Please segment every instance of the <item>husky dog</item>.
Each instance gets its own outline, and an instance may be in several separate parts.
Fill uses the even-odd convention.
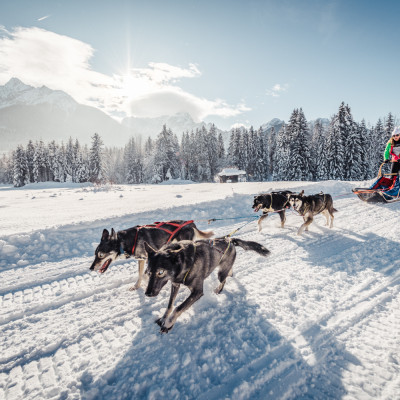
[[[258,222],[258,227],[259,233],[262,229],[262,221],[267,217],[269,212],[276,212],[279,214],[281,222],[281,227],[283,228],[286,220],[285,209],[290,207],[288,201],[287,194],[293,194],[293,192],[287,190],[285,191],[275,191],[255,196],[254,197],[254,202],[252,207],[256,213],[261,209],[263,213]]]
[[[236,257],[236,246],[240,246],[245,250],[252,250],[264,256],[269,255],[270,251],[258,243],[226,237],[211,240],[189,241],[183,241],[169,244],[156,251],[145,242],[145,247],[149,257],[147,272],[149,276],[149,280],[145,295],[151,297],[157,296],[162,288],[167,282],[171,280],[171,293],[167,309],[162,317],[155,321],[161,328],[161,333],[167,333],[174,325],[178,317],[203,295],[203,285],[204,281],[216,267],[219,267],[218,276],[220,283],[214,292],[218,294],[222,291],[228,276],[233,276],[232,267]],[[174,302],[178,293],[181,283],[190,289],[191,293],[186,300],[172,311]]]
[[[90,269],[102,273],[106,271],[112,262],[120,256],[126,258],[133,257],[138,260],[139,277],[136,283],[130,290],[135,290],[139,288],[144,274],[144,266],[148,255],[143,243],[147,242],[153,249],[159,249],[164,245],[172,241],[185,240],[193,240],[209,238],[213,236],[213,232],[203,232],[197,229],[193,221],[179,221],[158,222],[152,225],[137,226],[124,230],[116,232],[112,229],[111,234],[104,228],[100,243],[95,251],[95,258]]]
[[[287,194],[289,205],[303,217],[304,223],[299,227],[297,234],[301,235],[304,230],[308,231],[308,227],[313,221],[314,216],[320,213],[324,214],[326,218],[326,225],[332,229],[334,216],[333,213],[338,211],[333,206],[333,201],[331,195],[322,193],[308,196],[304,196],[304,190],[299,194]]]

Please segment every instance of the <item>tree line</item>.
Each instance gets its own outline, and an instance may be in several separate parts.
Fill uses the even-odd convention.
[[[131,138],[123,148],[104,147],[101,137],[95,132],[90,147],[81,145],[78,140],[70,138],[66,144],[53,141],[47,144],[42,141],[30,142],[25,147],[21,145],[0,160],[0,183],[13,183],[17,187],[30,183],[50,181],[67,182],[125,183],[129,184],[158,183],[171,179],[180,179],[198,182],[212,182],[223,167],[235,167],[246,171],[249,180],[257,181],[280,180],[286,181],[301,180],[361,180],[374,178],[383,159],[383,151],[396,122],[391,112],[383,121],[379,119],[375,126],[367,127],[364,119],[359,123],[354,120],[349,106],[343,102],[327,124],[322,119],[309,124],[302,109],[294,109],[287,123],[277,131],[273,128],[268,130],[249,128],[235,128],[231,130],[228,146],[225,150],[223,137],[213,124],[208,130],[206,126],[191,132],[184,132],[180,139],[164,125],[156,139],[149,138],[143,144],[141,137]]]

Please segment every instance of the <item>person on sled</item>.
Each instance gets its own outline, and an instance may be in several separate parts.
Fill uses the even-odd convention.
[[[400,125],[394,128],[391,137],[387,143],[384,154],[384,162],[387,163],[392,161],[391,174],[397,174],[400,169]]]

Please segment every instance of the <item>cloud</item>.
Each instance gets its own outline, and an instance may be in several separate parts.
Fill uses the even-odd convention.
[[[288,84],[284,84],[282,85],[278,83],[277,83],[270,89],[266,91],[267,96],[278,97],[283,93],[287,91],[289,86]]]
[[[90,45],[81,41],[36,27],[30,28],[19,27],[10,32],[0,25],[0,84],[4,84],[13,77],[17,77],[25,83],[34,86],[45,85],[52,89],[64,90],[80,103],[97,107],[111,115],[120,117],[133,115],[138,117],[167,115],[178,112],[189,112],[196,121],[211,115],[226,117],[234,116],[249,110],[243,103],[233,106],[220,99],[209,100],[184,91],[179,85],[179,80],[201,77],[201,72],[195,64],[190,64],[185,68],[164,63],[150,62],[146,68],[132,68],[124,74],[115,74],[111,76],[94,71],[91,67],[90,61],[95,51]]]
[[[139,117],[154,117],[162,115],[172,115],[183,110],[189,113],[197,123],[210,115],[218,116],[226,118],[236,116],[251,109],[240,103],[237,107],[232,107],[222,100],[216,100],[212,101],[202,98],[197,97],[184,91],[179,88],[171,86],[167,86],[159,90],[150,92],[141,97],[132,99],[130,103],[130,114]]]

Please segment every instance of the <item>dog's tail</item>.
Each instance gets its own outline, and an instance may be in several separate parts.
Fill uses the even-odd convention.
[[[245,250],[252,250],[263,256],[268,256],[270,253],[270,251],[259,243],[251,241],[247,241],[236,238],[232,238],[231,241],[235,246],[239,246]]]
[[[207,239],[212,237],[213,235],[214,237],[214,232],[212,231],[208,231],[206,232],[198,230],[200,229],[194,228],[195,235],[193,239],[193,241],[195,241],[201,239]]]

